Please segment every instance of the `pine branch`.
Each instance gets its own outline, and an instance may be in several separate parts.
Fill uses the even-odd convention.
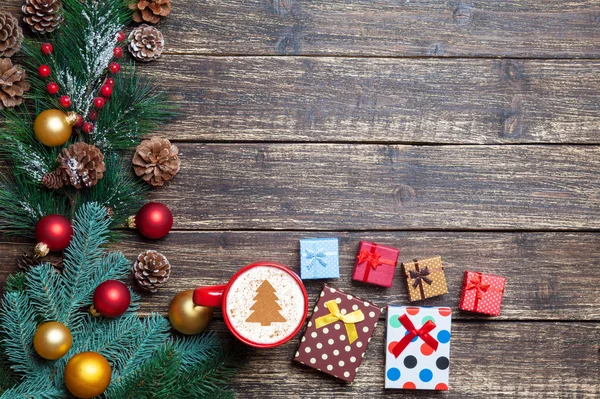
[[[26,274],[21,272],[20,272],[7,276],[5,283],[5,288],[4,286],[5,293],[17,292],[21,292],[25,291],[26,285]]]
[[[27,275],[26,287],[30,298],[31,303],[38,313],[46,320],[60,320],[61,304],[60,298],[64,296],[64,290],[60,282],[61,278],[60,274],[56,272],[53,266],[49,264],[42,264],[31,269]]]
[[[7,390],[4,394],[0,395],[0,399],[59,399],[64,398],[64,393],[56,388],[55,388],[47,375],[39,375],[41,376],[32,377],[27,379],[19,385],[13,388]]]

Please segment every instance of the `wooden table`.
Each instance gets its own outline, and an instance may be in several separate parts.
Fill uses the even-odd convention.
[[[600,396],[600,4],[597,0],[472,0],[468,2],[427,0],[186,0],[173,0],[173,14],[158,27],[165,33],[167,50],[162,60],[141,67],[181,104],[181,116],[160,134],[172,139],[181,149],[183,168],[173,183],[152,193],[151,198],[168,204],[175,216],[175,230],[165,239],[154,243],[130,234],[116,247],[132,258],[148,247],[163,252],[174,266],[171,281],[157,294],[144,296],[143,310],[165,312],[172,297],[181,290],[224,282],[240,267],[259,259],[277,260],[299,271],[299,239],[303,237],[340,237],[341,277],[332,284],[380,304],[407,304],[407,290],[398,275],[391,290],[352,282],[350,277],[358,240],[367,239],[401,248],[401,259],[440,254],[446,263],[450,294],[428,301],[426,305],[450,305],[454,308],[450,392],[443,397],[591,398]],[[249,350],[247,364],[234,382],[240,397],[376,397],[400,395],[438,397],[430,392],[384,391],[384,323],[380,324],[355,382],[349,386],[291,361],[299,339],[273,350]],[[509,277],[501,317],[489,318],[458,311],[457,304],[464,269],[473,269]],[[18,254],[32,244],[3,239],[0,245],[0,276],[14,271]],[[323,282],[306,281],[313,302]],[[19,0],[4,1],[0,9],[17,12]],[[214,321],[213,328],[225,333],[222,321]]]

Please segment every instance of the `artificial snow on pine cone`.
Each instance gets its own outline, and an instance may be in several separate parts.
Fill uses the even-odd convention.
[[[29,90],[30,86],[26,79],[26,71],[19,65],[13,65],[12,61],[8,58],[0,59],[0,109],[21,105],[23,101],[23,94]]]
[[[156,292],[169,279],[171,270],[171,265],[165,256],[158,252],[153,250],[148,250],[139,254],[136,261],[134,263],[132,269],[134,276],[141,288],[150,292]]]
[[[171,0],[136,0],[135,2],[129,5],[129,8],[134,11],[133,16],[133,20],[138,23],[145,22],[155,24],[159,22],[161,18],[170,14],[171,8]]]
[[[26,0],[22,8],[24,15],[23,21],[29,26],[33,32],[42,34],[51,32],[59,27],[63,20],[61,13],[61,4],[60,0]]]
[[[49,189],[57,189],[67,185],[77,188],[88,188],[94,186],[102,178],[106,168],[104,161],[104,156],[98,147],[82,142],[78,142],[62,150],[62,154],[58,156],[57,160],[59,167],[55,170],[45,175],[42,179],[42,184]]]
[[[169,140],[160,138],[155,136],[148,140],[144,140],[137,148],[132,161],[135,173],[145,181],[154,186],[163,186],[165,182],[170,180],[180,171],[180,160],[178,156],[178,148],[171,144]]]
[[[164,38],[162,33],[154,27],[146,24],[142,24],[131,32],[128,39],[129,43],[128,49],[132,56],[138,61],[147,62],[155,60],[161,56],[164,46]]]
[[[8,13],[0,12],[0,57],[10,57],[19,51],[21,47],[21,43],[24,37],[21,27],[20,27],[17,19]]]

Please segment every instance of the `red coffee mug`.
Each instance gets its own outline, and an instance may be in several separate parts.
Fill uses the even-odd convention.
[[[225,322],[232,334],[241,341],[251,346],[261,348],[271,348],[285,343],[297,334],[304,324],[308,311],[308,299],[306,291],[301,279],[287,267],[277,263],[266,261],[260,261],[244,267],[235,274],[228,283],[224,285],[201,287],[195,289],[193,296],[194,303],[199,306],[221,307]]]

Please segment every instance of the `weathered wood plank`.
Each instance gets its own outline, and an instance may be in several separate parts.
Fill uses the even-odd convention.
[[[600,395],[598,348],[600,340],[600,325],[596,323],[470,323],[455,321],[452,327],[452,343],[450,361],[450,391],[444,394],[445,398],[485,397],[504,398],[596,398]],[[248,362],[234,381],[234,386],[241,397],[282,398],[309,398],[338,397],[366,398],[399,396],[440,398],[440,392],[384,390],[385,358],[385,330],[383,322],[377,329],[355,380],[352,384],[347,384],[307,367],[291,362],[298,345],[298,338],[281,347],[267,350],[249,350]],[[224,323],[214,323],[213,328],[223,331]]]
[[[169,134],[173,139],[211,141],[298,141],[422,143],[600,143],[600,61],[476,60],[389,59],[278,57],[214,57],[169,55],[146,71],[168,84],[168,89],[181,103],[181,118],[169,127]]]
[[[434,0],[397,1],[393,0],[361,0],[349,2],[344,0],[319,1],[301,0],[205,0],[173,2],[173,12],[167,20],[159,25],[165,34],[168,51],[174,53],[276,55],[280,54],[313,55],[414,56],[452,57],[457,56],[482,57],[600,57],[600,25],[598,21],[600,6],[595,0],[580,0],[565,2],[554,0],[474,0],[464,3],[457,1],[442,2]],[[20,0],[4,0],[0,9],[18,13]]]
[[[455,232],[360,232],[356,233],[290,232],[173,232],[164,240],[156,242],[141,241],[134,233],[117,246],[132,262],[139,252],[148,248],[155,249],[165,254],[173,266],[172,277],[168,284],[155,295],[144,295],[142,311],[165,312],[175,293],[198,286],[223,283],[244,265],[262,259],[267,259],[284,263],[299,273],[299,239],[305,237],[340,237],[341,268],[340,279],[329,281],[336,286],[382,305],[389,303],[408,303],[406,287],[398,268],[393,287],[389,289],[353,282],[350,278],[359,239],[366,239],[398,247],[401,251],[400,259],[409,260],[415,257],[442,255],[445,265],[450,294],[420,303],[427,305],[453,306],[456,319],[489,318],[457,310],[464,269],[471,269],[506,276],[508,280],[501,316],[492,320],[600,320],[600,268],[595,266],[600,263],[600,233],[477,233]],[[15,268],[19,253],[32,245],[17,244],[4,240],[0,245],[0,277],[4,277]],[[305,281],[312,305],[320,291],[323,281]]]
[[[152,197],[167,203],[175,212],[175,226],[179,229],[315,229],[319,230],[490,229],[598,229],[600,205],[598,172],[600,168],[600,146],[424,146],[315,144],[198,144],[180,143],[183,164],[181,172],[167,188],[153,191]]]

